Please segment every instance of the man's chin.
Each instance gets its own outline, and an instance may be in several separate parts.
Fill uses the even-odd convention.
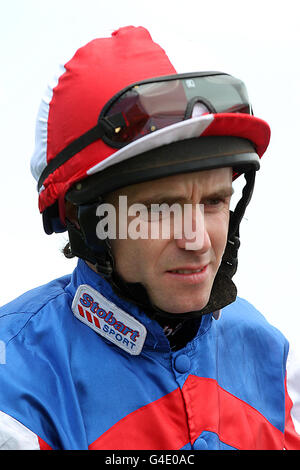
[[[171,302],[156,303],[156,305],[159,309],[176,316],[176,314],[182,314],[192,312],[196,312],[202,310],[207,304],[209,300],[209,296],[202,299],[196,300],[191,302],[191,299],[189,299],[185,302],[180,299],[177,303],[173,298]]]

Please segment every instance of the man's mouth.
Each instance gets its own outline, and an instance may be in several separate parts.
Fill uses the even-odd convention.
[[[182,269],[169,270],[168,272],[180,274],[188,274],[199,273],[203,271],[206,267],[207,266],[205,266],[201,268],[191,269],[182,268]]]
[[[180,282],[179,286],[183,283],[186,285],[198,285],[208,280],[209,276],[209,262],[208,264],[199,266],[184,266],[169,270],[165,272],[168,280],[172,282]]]

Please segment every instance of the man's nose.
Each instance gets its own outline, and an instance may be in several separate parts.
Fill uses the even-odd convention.
[[[211,242],[209,234],[205,223],[204,206],[198,204],[194,205],[190,204],[184,206],[183,223],[182,229],[180,233],[175,233],[174,237],[179,248],[187,250],[195,250],[199,251],[204,252],[208,251],[211,246]]]

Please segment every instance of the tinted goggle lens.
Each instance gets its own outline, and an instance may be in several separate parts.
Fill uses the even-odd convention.
[[[223,74],[214,74],[216,75],[188,76],[180,78],[176,77],[163,80],[137,84],[125,90],[121,93],[105,107],[101,116],[114,123],[114,132],[109,136],[109,140],[121,144],[126,144],[155,131],[192,117],[207,113],[241,113],[252,114],[251,107],[246,88],[243,82],[229,75]]]

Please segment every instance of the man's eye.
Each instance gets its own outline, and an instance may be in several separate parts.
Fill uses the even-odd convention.
[[[141,212],[141,218],[146,221],[153,222],[158,221],[165,217],[166,217],[167,211],[165,207],[164,206],[160,206],[156,204],[150,204],[152,205],[147,205],[145,206],[145,210]]]
[[[149,216],[153,222],[163,219],[169,216],[170,213],[168,204],[164,203],[162,204],[152,204],[150,208],[149,209]]]
[[[145,209],[141,215],[143,220],[145,220],[151,222],[158,222],[169,217],[172,218],[173,216],[173,206],[171,206],[167,203],[154,203],[150,205],[145,205]]]
[[[211,211],[215,211],[223,209],[226,204],[227,200],[222,198],[212,198],[214,199],[209,199],[204,201],[203,203],[204,205],[204,211],[208,212]]]
[[[224,202],[224,200],[220,199],[210,199],[206,201],[205,200],[204,205],[206,205],[215,206]]]

